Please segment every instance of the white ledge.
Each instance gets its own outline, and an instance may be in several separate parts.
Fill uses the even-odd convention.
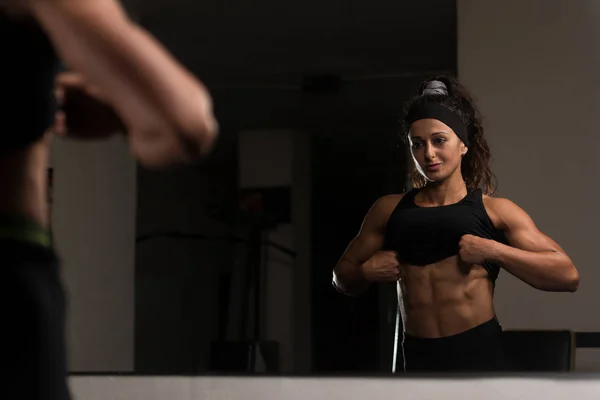
[[[413,400],[443,399],[452,400],[484,399],[489,400],[542,398],[546,400],[576,399],[581,400],[598,400],[600,396],[600,374],[570,374],[498,376],[414,377],[382,377],[376,378],[364,377],[340,378],[296,377],[187,377],[97,376],[72,376],[70,382],[74,399],[101,400],[241,400],[388,400],[392,399]]]

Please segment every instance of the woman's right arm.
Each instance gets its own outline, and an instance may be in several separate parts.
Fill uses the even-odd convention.
[[[373,281],[373,270],[382,267],[377,273],[377,280],[397,280],[399,276],[398,262],[393,252],[380,252],[384,244],[387,222],[393,210],[399,202],[399,196],[383,196],[377,200],[370,209],[364,219],[358,235],[353,239],[334,268],[332,282],[335,288],[342,293],[352,296],[356,296],[365,292]]]
[[[193,161],[203,155],[211,148],[217,133],[217,124],[213,115],[212,101],[206,88],[189,72],[182,67],[152,36],[130,20],[115,0],[27,0],[30,11],[47,33],[62,58],[72,70],[81,74],[89,84],[102,90],[102,99],[114,108],[126,127],[132,151],[143,164],[155,166],[181,161]]]

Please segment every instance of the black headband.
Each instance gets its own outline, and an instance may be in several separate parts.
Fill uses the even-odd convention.
[[[410,125],[417,120],[426,119],[435,119],[440,121],[449,126],[464,143],[468,148],[469,144],[467,129],[460,117],[448,108],[438,103],[426,103],[415,107],[411,110],[407,116],[407,121]]]

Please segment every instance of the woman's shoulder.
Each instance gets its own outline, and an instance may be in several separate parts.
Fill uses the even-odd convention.
[[[395,208],[398,204],[407,194],[406,191],[405,193],[393,194],[388,194],[380,197],[376,200],[375,204],[379,205],[381,207],[387,208],[391,207]]]
[[[493,209],[501,208],[509,208],[517,205],[514,202],[507,198],[490,195],[483,193],[482,195],[482,199],[485,206]]]
[[[529,218],[529,217],[516,203],[509,199],[504,197],[489,196],[484,194],[483,197],[483,202],[487,213],[496,227],[505,227],[509,221],[516,219]]]
[[[381,201],[382,202],[397,202],[401,200],[407,193],[405,192],[403,193],[397,193],[384,195],[378,198],[377,202]]]
[[[379,197],[374,203],[371,208],[369,212],[378,216],[381,221],[387,221],[390,217],[399,204],[401,200],[405,197],[406,193],[402,193],[398,194],[389,194]]]

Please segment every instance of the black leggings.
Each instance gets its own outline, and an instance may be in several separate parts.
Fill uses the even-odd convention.
[[[5,366],[3,391],[21,399],[42,400],[69,400],[70,396],[67,383],[67,376],[65,342],[65,297],[59,274],[58,262],[53,251],[42,246],[11,239],[0,239],[2,286],[0,293],[1,314],[3,319],[3,332],[9,336],[3,340],[2,361]]]
[[[506,369],[502,337],[502,329],[496,318],[461,333],[441,338],[422,338],[404,334],[404,343],[402,347],[402,335],[400,341],[397,371],[416,372],[466,372],[501,371]]]

